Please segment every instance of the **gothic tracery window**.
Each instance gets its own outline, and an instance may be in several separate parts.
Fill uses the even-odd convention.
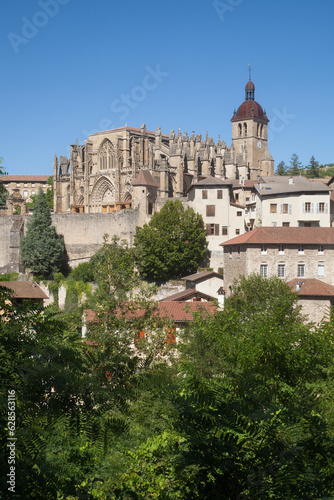
[[[111,142],[107,139],[101,144],[99,154],[99,160],[100,170],[109,170],[114,168],[114,148]]]

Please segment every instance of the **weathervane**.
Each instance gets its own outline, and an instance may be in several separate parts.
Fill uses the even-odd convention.
[[[249,68],[249,80],[251,80],[251,64],[250,63],[248,64]]]

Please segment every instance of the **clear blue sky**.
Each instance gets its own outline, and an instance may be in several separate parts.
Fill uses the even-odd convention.
[[[9,0],[0,3],[1,111],[0,153],[9,174],[52,174],[53,155],[69,155],[69,145],[77,140],[83,144],[89,133],[125,125],[140,127],[143,122],[152,131],[159,125],[165,134],[180,126],[182,132],[207,134],[216,140],[219,136],[231,145],[231,119],[233,112],[244,100],[244,88],[248,78],[248,63],[252,64],[252,79],[256,87],[255,98],[267,111],[271,127],[269,149],[275,160],[275,166],[283,159],[287,164],[292,154],[296,153],[305,165],[313,154],[320,163],[334,162],[333,140],[334,92],[333,37],[334,0],[279,0],[170,0],[166,2],[151,0]]]

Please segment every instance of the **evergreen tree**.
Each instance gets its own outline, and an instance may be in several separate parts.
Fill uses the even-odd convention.
[[[65,250],[64,243],[52,225],[50,209],[47,203],[46,196],[40,188],[36,200],[32,218],[28,223],[26,236],[21,240],[21,252],[22,260],[25,266],[31,269],[34,274],[40,275],[48,277],[59,271],[64,269],[65,265]]]
[[[207,247],[206,236],[202,217],[191,208],[185,210],[181,201],[167,201],[160,212],[155,213],[148,224],[145,224],[143,228],[137,228],[135,239],[137,265],[144,276],[151,280],[166,280],[180,277],[187,273],[194,272],[205,256]]]
[[[308,175],[313,178],[318,178],[320,177],[319,166],[319,162],[315,160],[314,156],[312,155],[310,159],[309,167],[308,171]]]
[[[291,175],[295,175],[295,176],[300,174],[302,169],[302,164],[299,160],[298,154],[293,153],[290,159],[290,164],[288,172]]]
[[[278,165],[276,169],[275,175],[279,176],[287,175],[287,167],[284,161],[281,161]]]
[[[0,180],[0,205],[4,205],[5,204],[8,193],[1,182]],[[2,167],[3,159],[4,158],[0,158],[0,177],[8,174],[5,171],[3,165]]]

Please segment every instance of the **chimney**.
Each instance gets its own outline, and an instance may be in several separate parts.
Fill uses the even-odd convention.
[[[293,177],[290,177],[289,180],[289,185],[293,185],[294,183]]]

